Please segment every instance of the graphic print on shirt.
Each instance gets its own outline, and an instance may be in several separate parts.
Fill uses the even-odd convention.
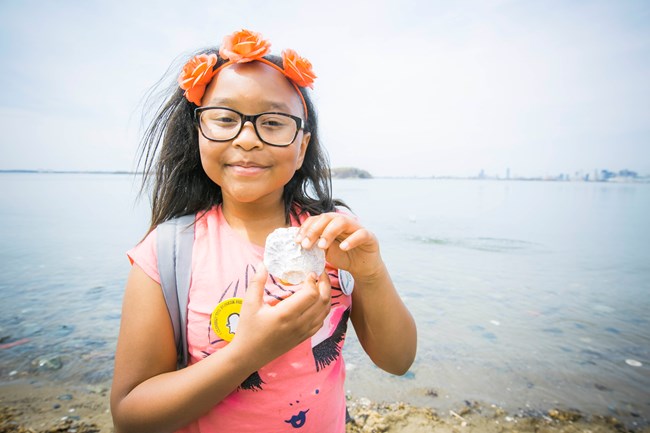
[[[299,428],[305,425],[307,419],[306,416],[309,411],[309,409],[304,410],[300,410],[299,403],[300,405],[300,400],[295,400],[296,409],[298,412],[290,417],[288,420],[284,420],[284,422],[290,424],[294,428]],[[314,392],[315,396],[320,392],[317,388]],[[293,409],[294,402],[288,403]]]
[[[342,345],[347,329],[347,324],[350,313],[350,308],[344,309],[339,308],[331,310],[324,322],[323,328],[316,333],[312,338],[312,352],[314,356],[315,366],[317,372],[323,369],[338,359],[341,353]],[[318,337],[322,330],[328,336],[321,340]]]
[[[312,391],[310,395],[304,395],[293,401],[289,402],[290,411],[289,412],[288,419],[283,419],[284,423],[289,424],[294,428],[301,428],[307,423],[310,410],[306,405],[310,404],[302,400],[306,400],[313,404],[317,404],[317,401],[320,390],[317,388]]]
[[[345,296],[337,284],[332,284],[331,309],[323,324],[322,328],[311,338],[311,345],[315,371],[320,372],[340,357],[351,309],[341,302],[341,298]],[[216,304],[233,297],[243,297],[256,271],[254,265],[248,264],[245,269],[241,278],[231,282],[221,293]],[[274,277],[270,276],[269,281],[264,289],[266,303],[275,304],[292,295],[295,291],[280,284]],[[263,390],[264,381],[258,372],[253,372],[240,386],[241,390],[259,391]],[[207,326],[207,336],[209,345],[218,349],[227,343],[215,333],[209,320]],[[299,426],[303,425],[308,410],[299,412],[292,418],[293,422],[288,423]],[[233,326],[231,333],[235,333],[239,316],[238,314],[228,323]],[[338,282],[337,274],[329,272],[330,283]],[[203,351],[204,358],[212,353]]]
[[[233,313],[228,316],[226,325],[230,334],[236,334],[236,330],[238,325],[239,317],[239,313]]]

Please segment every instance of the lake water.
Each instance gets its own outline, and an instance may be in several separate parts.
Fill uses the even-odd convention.
[[[401,400],[444,410],[472,400],[499,405],[509,410],[542,410],[554,407],[573,408],[642,423],[650,418],[650,184],[621,184],[410,179],[335,180],[335,196],[344,199],[380,240],[382,253],[395,282],[418,324],[418,356],[410,372],[404,377],[391,376],[372,366],[351,331],[344,351],[348,365],[347,387],[354,396],[387,401]],[[22,378],[103,384],[110,380],[124,284],[129,267],[125,252],[145,234],[148,218],[147,201],[134,202],[139,180],[127,175],[43,174],[0,174],[0,338],[4,344],[22,340],[22,344],[0,350],[0,382]],[[62,368],[37,365],[39,360],[57,356]]]

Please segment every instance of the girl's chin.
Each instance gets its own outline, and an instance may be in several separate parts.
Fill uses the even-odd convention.
[[[283,190],[277,191],[257,190],[251,186],[248,187],[244,186],[242,188],[223,190],[222,191],[223,200],[227,202],[242,204],[264,203],[277,202],[281,203]]]

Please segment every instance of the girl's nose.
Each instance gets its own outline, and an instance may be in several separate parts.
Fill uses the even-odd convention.
[[[245,150],[251,150],[257,147],[261,148],[263,145],[256,132],[253,123],[249,121],[246,121],[237,137],[234,138],[232,144],[241,148]]]

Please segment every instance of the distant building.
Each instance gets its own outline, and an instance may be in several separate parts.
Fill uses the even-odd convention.
[[[608,180],[613,178],[616,177],[616,173],[603,169],[602,171],[601,169],[600,180],[604,181],[608,181]]]
[[[638,173],[627,169],[624,169],[619,171],[618,176],[628,178],[636,178],[638,177]]]

